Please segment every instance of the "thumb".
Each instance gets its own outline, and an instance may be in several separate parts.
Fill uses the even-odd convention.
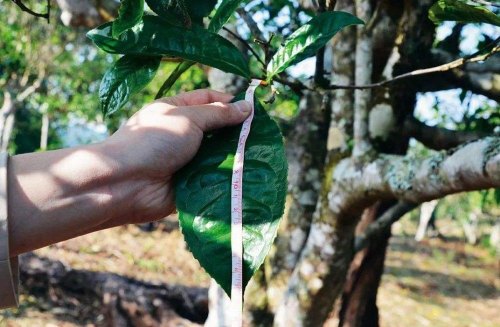
[[[241,123],[249,116],[252,109],[251,105],[248,101],[242,100],[234,103],[222,103],[218,102],[204,105],[190,106],[185,108],[185,113],[189,115],[189,118],[193,120],[203,131],[207,131]]]

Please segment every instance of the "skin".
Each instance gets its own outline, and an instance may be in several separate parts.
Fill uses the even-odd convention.
[[[125,224],[149,222],[163,218],[175,210],[173,179],[174,174],[194,157],[200,145],[204,132],[226,126],[240,124],[249,114],[251,109],[249,102],[228,103],[234,96],[209,90],[198,90],[163,99],[146,106],[129,119],[127,123],[106,141],[98,144],[67,149],[13,156],[9,161],[8,178],[8,191],[10,250],[12,256],[95,231]]]

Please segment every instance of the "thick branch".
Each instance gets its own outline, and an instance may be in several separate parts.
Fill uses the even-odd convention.
[[[461,192],[485,189],[500,186],[500,137],[487,137],[461,146],[446,152],[442,151],[425,157],[382,155],[374,161],[366,165],[361,169],[350,160],[345,160],[340,163],[334,175],[334,179],[338,187],[332,191],[337,201],[330,200],[330,209],[334,212],[352,212],[366,203],[370,204],[374,200],[384,198],[390,198],[402,200],[414,203],[418,203],[444,197],[449,194]]]
[[[326,208],[321,203],[323,211],[320,218],[314,221],[305,247],[291,279],[287,293],[281,307],[276,311],[280,323],[275,326],[317,326],[324,322],[335,299],[340,295],[345,277],[354,252],[354,228],[362,211],[377,200],[384,199],[396,199],[416,204],[445,196],[452,193],[500,187],[500,137],[489,137],[462,146],[447,152],[442,152],[421,158],[385,155],[361,167],[352,159],[345,159],[338,164],[333,175]]]
[[[371,98],[371,91],[368,89],[362,90],[358,88],[355,92],[354,123],[354,141],[353,156],[358,157],[363,156],[371,150],[371,145],[369,140],[368,125],[368,115]],[[358,85],[370,84],[371,80],[373,61],[373,42],[371,34],[366,30],[365,26],[358,26],[357,35],[356,51],[355,82]],[[356,15],[365,21],[369,20],[372,13],[371,5],[369,0],[355,0],[355,7]]]
[[[370,242],[379,238],[391,228],[392,224],[399,220],[402,216],[414,209],[417,205],[413,203],[403,202],[405,201],[401,201],[386,211],[375,221],[368,226],[365,231],[362,235],[356,237],[354,246],[355,252],[357,252],[363,249],[370,244]]]
[[[207,290],[202,288],[194,288],[179,286],[173,286],[156,283],[152,284],[114,274],[70,269],[58,261],[54,261],[31,254],[24,254],[20,259],[20,276],[24,290],[38,298],[40,303],[50,304],[54,306],[66,308],[69,315],[83,323],[86,319],[94,322],[97,315],[104,315],[105,320],[100,323],[109,326],[189,326],[194,325],[189,320],[201,323],[207,318]]]
[[[436,150],[447,150],[458,146],[461,144],[479,139],[483,137],[488,136],[478,131],[457,131],[444,128],[429,126],[421,122],[414,118],[409,118],[405,121],[403,130],[406,135],[414,138],[429,148]]]

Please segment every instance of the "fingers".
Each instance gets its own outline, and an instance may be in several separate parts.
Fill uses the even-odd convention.
[[[176,106],[188,106],[201,105],[213,103],[217,102],[226,103],[232,100],[233,95],[223,93],[208,89],[201,89],[197,90],[180,94],[172,97],[160,99],[156,101],[158,102],[165,103]]]
[[[251,111],[251,106],[249,102],[243,100],[233,103],[224,103],[218,102],[204,105],[190,106],[182,108],[184,114],[188,116],[202,131],[207,131],[227,126],[236,125],[243,122],[249,115]]]

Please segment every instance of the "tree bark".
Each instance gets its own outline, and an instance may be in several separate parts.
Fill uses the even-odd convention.
[[[72,318],[81,323],[95,323],[102,326],[135,326],[140,327],[173,326],[196,326],[207,318],[207,290],[203,288],[192,288],[159,284],[147,283],[113,274],[70,269],[59,262],[39,257],[33,254],[26,254],[21,256],[20,267],[20,275],[23,288],[40,300],[40,305],[47,305],[65,308],[73,316]],[[96,320],[99,315],[105,316],[103,323]]]
[[[308,235],[313,214],[318,200],[325,159],[329,116],[330,114],[329,105],[320,94],[308,92],[300,102],[300,112],[286,142],[286,153],[289,166],[288,182],[289,188],[288,207],[273,248],[266,263],[266,280],[269,311],[274,312],[281,300],[292,271],[298,260]]]
[[[376,303],[377,293],[383,271],[386,248],[390,235],[390,230],[385,230],[383,235],[374,242],[368,247],[356,253],[347,274],[346,283],[342,297],[339,315],[339,327],[378,327],[378,309]],[[378,203],[365,210],[361,221],[358,225],[356,233],[358,235],[365,232],[367,227],[375,221],[381,212],[380,203]]]
[[[332,187],[328,189],[328,201],[322,205],[322,214],[315,218],[306,245],[299,262],[293,273],[285,298],[278,310],[275,326],[319,326],[325,321],[336,298],[341,293],[347,271],[353,255],[354,229],[362,210],[378,199],[396,199],[419,203],[442,197],[448,194],[500,186],[500,137],[491,137],[470,143],[444,154],[440,153],[422,158],[407,157],[392,155],[382,155],[377,159],[361,167],[351,159],[345,159],[338,164],[332,177]]]
[[[417,231],[415,235],[415,241],[419,242],[423,240],[424,238],[430,222],[433,216],[438,203],[438,200],[434,200],[432,201],[426,202],[421,205],[421,209]]]
[[[3,104],[0,110],[0,151],[6,151],[8,147],[12,135],[12,131],[14,123],[15,117],[16,108],[15,99],[10,91],[6,90],[2,93],[4,93],[4,99]]]
[[[57,0],[57,4],[61,9],[61,20],[65,26],[79,27],[83,26],[88,28],[92,28],[108,21],[115,17],[120,4],[120,1],[108,0],[95,1],[89,0]]]

